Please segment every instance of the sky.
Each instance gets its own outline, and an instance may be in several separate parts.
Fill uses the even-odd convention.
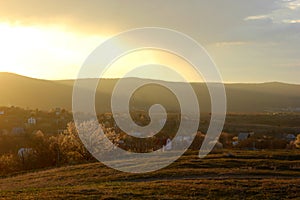
[[[77,0],[44,0],[10,1],[0,0],[0,71],[11,72],[31,77],[45,79],[71,79],[76,78],[80,68],[92,51],[103,42],[114,35],[129,29],[145,27],[162,27],[176,30],[188,35],[203,45],[218,67],[224,82],[268,82],[275,81],[300,84],[300,0],[211,0],[207,1],[191,0],[187,1],[177,0],[126,0],[89,0],[85,1]],[[170,55],[165,55],[149,51],[125,59],[117,65],[121,71],[146,60],[176,65],[188,74],[191,81],[196,80],[187,63],[182,62]],[[167,78],[167,74],[159,74],[149,74],[149,77]],[[118,77],[122,74],[115,71],[107,77]]]

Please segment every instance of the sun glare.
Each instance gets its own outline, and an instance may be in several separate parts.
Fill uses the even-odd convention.
[[[62,27],[56,26],[45,27],[33,26],[17,26],[7,23],[0,23],[0,53],[1,57],[0,64],[0,71],[4,71],[16,73],[33,77],[59,79],[65,77],[70,77],[76,74],[79,67],[92,50],[104,40],[104,37],[77,34],[68,31]]]
[[[116,60],[105,73],[104,76],[109,78],[113,78],[115,74],[117,74],[122,77],[126,75],[130,71],[137,67],[143,67],[159,65],[164,66],[173,70],[179,74],[181,74],[181,77],[189,81],[195,81],[200,82],[204,80],[200,77],[193,67],[193,66],[182,58],[174,54],[165,51],[157,50],[144,49],[144,50],[135,51],[125,55]],[[137,73],[136,76],[140,78],[146,78],[163,80],[168,81],[178,81],[177,76],[173,76],[169,72],[165,71],[163,72],[162,67],[160,72],[154,70],[153,73],[148,73],[146,71],[142,73]]]
[[[82,64],[91,52],[107,38],[96,35],[85,35],[69,32],[66,28],[59,26],[50,26],[46,27],[36,26],[26,26],[14,25],[7,23],[0,23],[0,52],[1,56],[0,65],[0,71],[11,72],[31,77],[46,79],[60,79],[75,78]],[[129,54],[117,61],[111,71],[104,77],[109,78],[123,77],[124,73],[134,67],[147,64],[161,64],[173,67],[178,70],[184,72],[189,80],[199,80],[199,77],[195,77],[193,70],[190,70],[191,66],[179,57],[160,51],[150,51],[148,50]],[[151,75],[147,78],[155,78],[168,80],[173,78],[163,74],[159,74],[158,77]]]

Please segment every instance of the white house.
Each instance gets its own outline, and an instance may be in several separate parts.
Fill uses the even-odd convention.
[[[245,132],[243,133],[239,133],[238,137],[238,141],[242,141],[248,139],[249,137],[254,135],[254,132]]]
[[[172,140],[171,139],[167,139],[166,146],[165,145],[165,150],[171,150],[172,148]]]
[[[296,136],[292,134],[288,134],[287,136],[286,134],[286,139],[288,142],[295,141],[296,140]]]
[[[36,119],[34,117],[30,117],[28,120],[28,124],[31,125],[35,125],[36,123]]]
[[[34,152],[35,151],[31,148],[21,148],[18,150],[18,155],[19,157],[22,161],[23,165],[25,164],[25,160],[27,162],[29,156],[33,154]]]

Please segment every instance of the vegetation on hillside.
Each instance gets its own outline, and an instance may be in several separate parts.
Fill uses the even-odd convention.
[[[65,108],[71,111],[72,105],[72,95],[74,80],[54,81],[34,79],[13,74],[7,73],[0,73],[0,88],[1,94],[0,105],[14,105],[26,108],[28,107],[32,109],[39,108],[39,109],[48,110],[52,108],[59,107]],[[299,93],[300,85],[295,85],[280,83],[263,83],[261,84],[225,84],[228,102],[228,112],[300,112],[300,97]],[[151,85],[143,87],[137,91],[134,98],[137,105],[144,107],[148,107],[154,103],[161,103],[167,108],[174,111],[178,110],[178,104],[172,93],[164,88],[156,85]],[[96,107],[97,111],[102,113],[111,111],[110,106],[110,102],[113,89],[119,79],[103,79],[100,83],[97,89],[96,100]],[[201,112],[210,112],[210,97],[205,83],[191,83],[198,97],[200,104]],[[144,79],[128,78],[126,81],[133,84],[144,82]],[[181,83],[168,83],[173,84],[175,88],[181,88]],[[158,85],[161,81],[156,81]],[[119,94],[120,98],[123,94]],[[89,82],[89,79],[84,80]],[[8,85],[10,89],[7,89]]]
[[[199,159],[196,152],[189,151],[177,161],[170,166],[155,172],[144,174],[130,174],[116,171],[107,167],[100,163],[85,164],[63,167],[40,171],[36,171],[0,179],[0,196],[5,199],[55,199],[163,199],[256,199],[290,199],[299,197],[300,181],[300,163],[299,150],[289,151],[265,151],[261,152],[251,151],[236,151],[230,150],[231,156],[223,153],[211,154],[204,159]]]

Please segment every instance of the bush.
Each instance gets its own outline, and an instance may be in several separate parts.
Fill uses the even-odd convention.
[[[21,166],[19,160],[17,156],[13,154],[5,154],[0,156],[0,167],[1,175],[5,175],[19,170],[21,169]]]

